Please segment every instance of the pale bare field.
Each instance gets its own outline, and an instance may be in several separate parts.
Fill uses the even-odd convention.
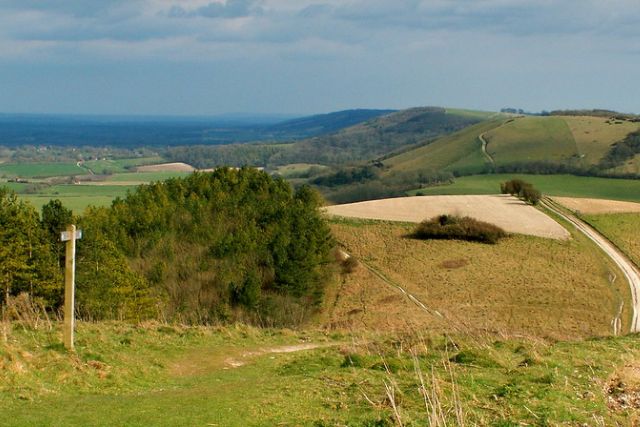
[[[151,165],[140,166],[136,168],[136,172],[192,172],[196,170],[193,166],[183,163],[175,162],[177,163],[170,163]]]
[[[583,214],[595,214],[618,213],[640,213],[640,203],[600,199],[582,198],[553,197],[553,200],[573,211]]]
[[[503,195],[470,195],[468,196],[421,196],[396,198],[330,206],[326,208],[328,213],[335,216],[417,223],[442,214],[452,214],[470,217],[496,225],[511,233],[517,233],[555,239],[566,239],[571,236],[562,226],[542,212],[514,197]]]
[[[510,335],[521,334],[565,339],[611,334],[613,330],[611,322],[616,316],[621,304],[628,296],[628,286],[619,279],[609,283],[617,271],[592,245],[584,236],[576,235],[572,240],[557,240],[518,235],[512,236],[494,245],[456,241],[435,240],[423,241],[406,237],[412,230],[412,225],[341,219],[332,224],[333,233],[345,251],[382,274],[391,284],[361,264],[353,274],[344,274],[335,294],[327,301],[330,307],[327,323],[329,327],[392,330],[411,329],[449,331],[462,330],[503,332]],[[432,310],[443,314],[443,318],[428,314],[391,285],[401,286]],[[624,328],[629,326],[626,313],[623,317]]]

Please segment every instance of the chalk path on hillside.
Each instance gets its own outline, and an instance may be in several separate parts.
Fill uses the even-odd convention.
[[[570,238],[570,233],[554,220],[539,210],[514,197],[506,195],[467,195],[463,196],[426,196],[404,197],[330,206],[325,209],[327,213],[334,216],[418,223],[422,221],[442,214],[467,216],[496,225],[511,233],[517,233],[555,239],[566,239]]]

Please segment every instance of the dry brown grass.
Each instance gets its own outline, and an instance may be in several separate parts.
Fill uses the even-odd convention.
[[[170,163],[151,165],[140,166],[136,168],[136,172],[192,172],[196,169],[192,166],[184,163],[175,162],[177,163]]]
[[[364,267],[345,277],[335,300],[329,324],[335,327],[346,327],[401,330],[411,326],[440,330],[464,328],[559,338],[572,338],[612,334],[611,322],[620,306],[621,294],[609,282],[612,270],[600,254],[581,238],[565,241],[518,236],[511,237],[493,245],[454,241],[421,241],[404,238],[411,230],[411,226],[388,223],[355,223],[339,222],[332,226],[335,235],[348,252],[415,296],[429,308],[444,314],[444,320],[427,313],[378,276]]]
[[[553,197],[554,200],[562,205],[575,212],[578,212],[582,214],[594,214],[617,213],[631,213],[635,212],[640,213],[640,203],[611,200],[586,198]]]

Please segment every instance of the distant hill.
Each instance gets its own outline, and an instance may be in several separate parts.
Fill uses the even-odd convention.
[[[455,132],[483,120],[485,116],[462,110],[448,110],[438,107],[413,108],[375,117],[363,122],[336,132],[285,144],[249,144],[209,147],[175,147],[167,151],[170,160],[188,163],[200,168],[228,165],[233,166],[249,165],[269,167],[298,163],[309,163],[334,166],[369,160],[412,145],[426,143],[439,136]],[[288,122],[296,128],[321,125],[329,116],[306,121],[302,119]],[[332,120],[345,123],[357,116],[363,117],[363,115],[351,113],[345,116],[344,112],[330,116]]]
[[[395,112],[395,110],[353,109],[299,118],[289,120],[269,126],[264,130],[267,132],[286,135],[293,138],[303,138],[335,132],[340,130],[366,121],[378,117]]]
[[[569,172],[620,174],[640,174],[639,154],[629,155],[617,163],[605,162],[614,148],[640,128],[640,123],[616,118],[572,115],[554,116],[530,116],[490,120],[438,139],[430,144],[383,159],[387,172],[444,171],[457,175],[467,175],[492,171],[503,172],[523,172],[540,173]],[[484,152],[482,142],[486,143]],[[631,142],[629,149],[634,150]]]

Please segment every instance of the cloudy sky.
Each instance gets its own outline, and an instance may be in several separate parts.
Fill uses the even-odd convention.
[[[233,112],[307,114],[351,108],[401,108],[426,104],[493,110],[511,105],[533,111],[561,108],[608,108],[640,114],[640,2],[634,0],[51,0],[0,0],[0,112],[203,115]]]

